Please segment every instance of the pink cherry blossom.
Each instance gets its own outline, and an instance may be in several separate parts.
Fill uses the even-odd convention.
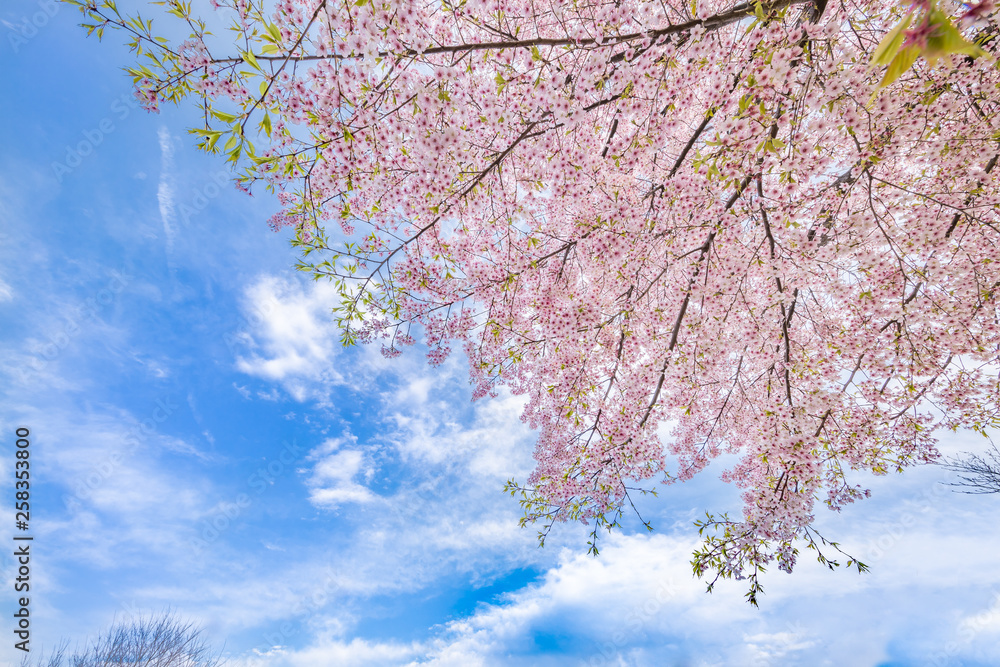
[[[869,61],[881,38],[907,14],[931,5],[783,0],[747,4],[724,0],[688,0],[597,2],[499,0],[422,4],[393,1],[285,0],[269,15],[253,0],[219,0],[220,11],[236,17],[237,50],[198,29],[175,52],[151,39],[142,46],[165,54],[156,78],[137,83],[148,104],[192,94],[207,113],[202,145],[246,166],[245,184],[278,188],[283,207],[271,227],[296,227],[307,270],[336,281],[346,302],[338,312],[346,343],[382,341],[385,356],[396,356],[419,327],[436,365],[457,345],[467,355],[476,398],[491,395],[502,385],[527,399],[522,419],[538,431],[535,470],[525,483],[508,486],[544,533],[558,520],[591,521],[597,528],[615,526],[638,492],[692,478],[724,454],[739,456],[722,477],[743,491],[743,508],[700,522],[707,540],[692,561],[697,574],[751,579],[750,601],[760,591],[757,575],[769,562],[791,572],[801,544],[816,548],[831,567],[833,545],[815,531],[818,506],[838,510],[869,495],[858,473],[886,474],[935,460],[938,430],[994,427],[1000,418],[998,294],[1000,79],[988,30],[966,30],[990,55],[932,68],[920,60],[883,90]],[[991,21],[992,4],[936,3],[948,15]],[[94,4],[90,11],[114,23],[114,14]]]

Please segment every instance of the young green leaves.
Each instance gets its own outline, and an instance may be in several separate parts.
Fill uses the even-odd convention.
[[[948,17],[931,3],[929,10],[914,24],[914,12],[908,13],[904,19],[884,37],[872,55],[872,66],[888,66],[885,74],[877,89],[880,90],[893,83],[914,64],[918,57],[923,56],[932,67],[942,58],[950,59],[953,54],[969,56],[973,58],[988,55],[980,47],[964,38]]]

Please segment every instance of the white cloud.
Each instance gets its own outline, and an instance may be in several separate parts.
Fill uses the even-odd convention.
[[[617,655],[632,643],[647,636],[665,637],[678,632],[683,636],[691,619],[683,616],[696,605],[707,606],[714,620],[732,623],[754,616],[736,595],[725,594],[707,598],[701,584],[691,579],[686,563],[692,541],[676,540],[661,535],[653,538],[616,536],[599,559],[566,549],[561,555],[559,564],[548,571],[541,581],[508,595],[501,604],[482,605],[471,616],[448,623],[425,641],[408,644],[394,641],[376,642],[350,637],[321,637],[312,645],[299,651],[285,650],[261,665],[337,664],[368,665],[394,664],[468,665],[545,664],[544,655],[517,658],[518,652],[540,628],[548,628],[558,633],[562,627],[577,636],[591,636],[574,649],[553,664],[577,664],[580,657],[597,659],[597,664],[618,664]]]
[[[782,661],[787,663],[789,656],[813,647],[816,642],[808,638],[802,629],[791,626],[785,631],[744,635],[743,639],[751,656],[752,664],[772,664],[772,661]]]
[[[989,633],[1000,633],[1000,590],[993,595],[991,606],[983,611],[969,616],[962,620],[959,625],[960,629],[967,632],[976,633],[984,632]]]
[[[364,503],[372,501],[375,497],[368,488],[354,481],[354,477],[363,472],[364,456],[362,452],[357,450],[343,450],[318,457],[313,453],[310,458],[318,459],[307,482],[310,492],[310,500],[314,505],[328,509],[335,508],[344,503]]]
[[[245,373],[281,383],[285,390],[297,400],[324,399],[332,386],[343,383],[343,378],[333,365],[339,341],[331,310],[336,300],[334,287],[326,283],[312,283],[305,287],[296,282],[265,275],[246,290],[244,308],[247,320],[251,325],[249,340],[251,349],[248,355],[237,357],[237,368]]]
[[[14,297],[13,289],[9,284],[2,279],[0,279],[0,303],[12,301]]]
[[[236,659],[233,667],[270,667],[279,665],[311,667],[315,665],[355,665],[397,667],[410,663],[413,658],[425,654],[426,648],[418,642],[405,643],[399,642],[374,642],[356,638],[351,640],[330,639],[302,651],[290,651],[284,647],[274,647],[268,651]],[[475,663],[467,663],[472,667]]]
[[[520,420],[526,398],[511,395],[505,388],[500,390],[498,397],[471,403],[464,388],[467,371],[464,360],[457,356],[441,367],[431,369],[414,359],[414,353],[397,365],[387,367],[392,371],[395,388],[382,394],[385,421],[395,427],[385,433],[402,463],[417,470],[430,466],[448,469],[491,483],[513,477],[525,478],[534,465],[530,455],[536,434]]]
[[[273,388],[267,392],[259,391],[257,393],[257,397],[262,400],[265,400],[271,402],[276,402],[280,400],[281,396],[276,388]]]

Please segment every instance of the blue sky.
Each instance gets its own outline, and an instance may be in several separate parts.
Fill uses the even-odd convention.
[[[717,480],[721,465],[641,506],[657,530],[648,536],[635,521],[604,541],[600,558],[586,556],[586,528],[559,525],[539,550],[533,529],[518,529],[519,508],[500,488],[510,476],[523,480],[532,466],[533,435],[519,420],[521,399],[504,395],[472,404],[462,357],[430,369],[418,348],[388,362],[374,348],[341,349],[330,317],[332,291],[294,271],[295,251],[265,224],[277,204],[262,191],[251,198],[233,189],[221,161],[198,153],[185,129],[193,120],[183,108],[150,115],[134,106],[122,67],[128,57],[113,34],[101,45],[76,26],[81,17],[70,6],[11,0],[0,8],[4,142],[0,155],[0,419],[0,479],[12,480],[14,428],[25,424],[33,430],[33,648],[47,650],[62,639],[82,643],[119,617],[169,608],[204,627],[207,638],[236,665],[984,665],[1000,663],[1000,497],[955,495],[938,467],[869,480],[874,497],[837,515],[821,510],[816,527],[871,565],[872,573],[830,572],[804,556],[794,574],[768,573],[759,611],[745,604],[740,582],[720,584],[711,596],[689,572],[695,521],[705,510],[739,512],[738,493]],[[12,665],[13,559],[5,548],[1,660]],[[982,437],[959,433],[943,440],[944,452],[984,449]],[[8,545],[14,518],[8,501],[0,513]]]

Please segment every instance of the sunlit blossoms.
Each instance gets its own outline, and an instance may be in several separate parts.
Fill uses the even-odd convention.
[[[142,62],[132,72],[148,105],[193,95],[205,112],[200,145],[246,167],[242,184],[282,189],[283,210],[270,224],[295,227],[307,270],[338,283],[344,342],[378,341],[391,357],[420,330],[435,364],[457,345],[467,353],[477,397],[504,385],[528,398],[523,419],[539,431],[536,470],[523,486],[510,483],[531,521],[590,520],[597,527],[614,525],[640,490],[691,478],[722,453],[740,457],[722,476],[744,491],[742,516],[708,516],[692,566],[698,575],[750,578],[750,601],[761,590],[756,575],[771,562],[790,572],[803,543],[834,566],[827,542],[812,529],[817,505],[838,509],[869,493],[851,478],[854,471],[885,473],[936,459],[935,429],[995,426],[1000,414],[998,291],[1000,287],[1000,200],[996,164],[1000,147],[1000,94],[993,3],[780,0],[745,4],[729,0],[582,2],[499,0],[420,4],[390,0],[283,0],[271,14],[249,0],[226,2],[202,24],[177,0],[166,2],[189,35],[177,46],[156,40],[148,24],[83,0],[92,31],[113,24],[131,33]],[[236,40],[223,40],[219,20],[231,22]]]

